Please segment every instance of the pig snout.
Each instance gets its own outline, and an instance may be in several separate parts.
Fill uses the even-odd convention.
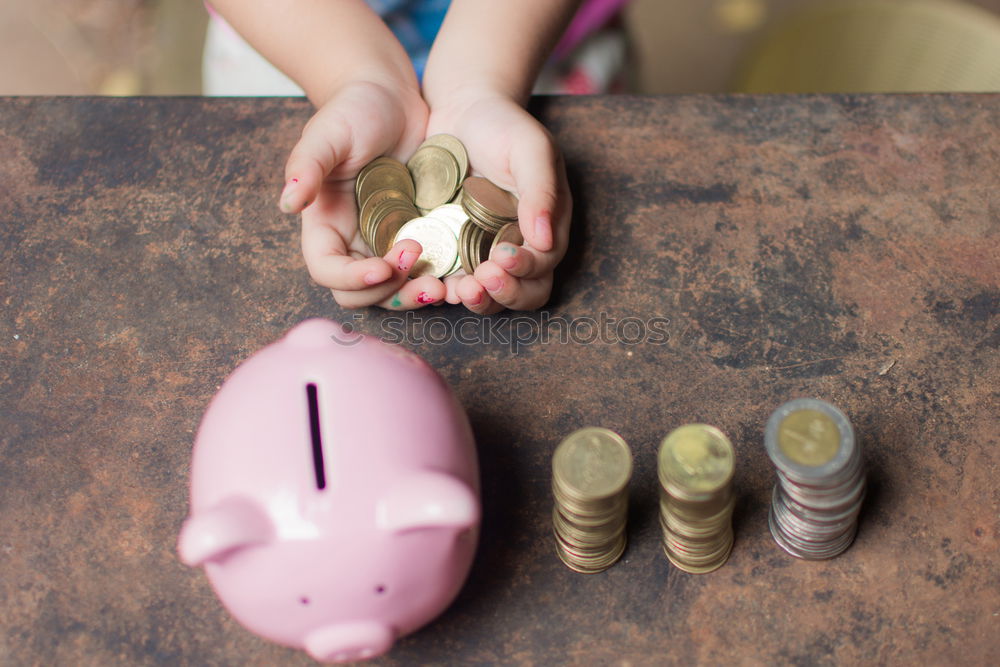
[[[306,651],[316,660],[322,662],[348,662],[371,658],[382,654],[389,650],[394,640],[394,634],[390,626],[371,621],[367,622],[343,623],[322,627],[309,633],[305,640]]]

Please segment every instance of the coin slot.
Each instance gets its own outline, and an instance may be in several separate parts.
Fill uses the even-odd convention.
[[[316,383],[309,383],[306,387],[310,426],[312,454],[317,489],[323,490],[326,486],[324,462],[318,402],[318,391]]]

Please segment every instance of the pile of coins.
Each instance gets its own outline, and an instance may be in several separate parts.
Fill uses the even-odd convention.
[[[626,442],[617,434],[607,429],[591,427],[575,431],[563,440],[554,452],[552,488],[555,501],[552,515],[557,555],[569,568],[582,573],[596,573],[607,569],[621,557],[626,545],[627,485],[632,473],[632,453]]]
[[[769,518],[770,532],[779,546],[793,556],[810,560],[832,558],[850,547],[857,530],[857,519],[865,492],[865,483],[860,448],[855,441],[853,429],[847,417],[834,406],[816,399],[798,399],[786,403],[772,414],[765,429],[765,444],[767,452],[777,469],[778,481],[774,488]]]
[[[717,428],[702,424],[689,424],[677,428],[665,437],[658,451],[658,475],[660,483],[660,515],[664,551],[670,562],[685,572],[700,574],[716,570],[728,560],[733,543],[732,515],[736,499],[731,485],[735,464],[734,448],[728,438]]]
[[[461,200],[464,210],[469,214],[471,221],[488,233],[498,234],[506,225],[518,222],[517,211],[518,200],[510,193],[501,189],[485,178],[479,177],[470,177],[464,181]]]
[[[488,259],[493,247],[502,242],[520,245],[524,242],[517,224],[517,197],[482,177],[467,177],[469,162],[465,146],[456,138],[445,133],[428,137],[405,165],[389,157],[378,157],[363,168],[356,179],[355,190],[359,211],[359,228],[362,238],[376,256],[383,256],[401,239],[414,239],[422,245],[422,254],[410,272],[411,278],[426,275],[442,278],[463,270],[470,275],[479,264]]]

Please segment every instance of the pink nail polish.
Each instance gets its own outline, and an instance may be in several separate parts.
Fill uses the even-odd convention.
[[[419,255],[419,253],[404,250],[400,253],[397,264],[400,271],[409,271],[415,262]]]
[[[468,304],[473,306],[478,305],[482,302],[483,297],[482,293],[478,293],[473,299],[468,299]]]
[[[433,303],[437,301],[425,292],[419,292],[416,298],[417,302],[423,304],[428,304]]]
[[[503,285],[503,281],[497,277],[490,277],[480,282],[486,290],[490,292],[496,292],[502,289]]]
[[[379,277],[377,272],[373,271],[369,271],[363,278],[364,282],[368,285],[375,285],[384,281]]]

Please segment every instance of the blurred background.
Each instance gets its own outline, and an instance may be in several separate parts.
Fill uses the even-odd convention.
[[[721,92],[733,90],[764,91],[879,90],[1000,90],[1000,0],[632,0],[626,15],[634,53],[633,90],[643,93]],[[24,94],[187,95],[201,93],[201,55],[207,17],[203,4],[197,0],[0,0],[0,95]]]

